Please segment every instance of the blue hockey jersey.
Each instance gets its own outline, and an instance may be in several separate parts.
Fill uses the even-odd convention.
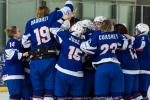
[[[135,38],[134,45],[135,50],[136,48],[139,63],[140,65],[140,69],[142,70],[146,70],[150,71],[150,60],[149,62],[150,58],[150,40],[148,35],[141,34],[141,35],[136,36]]]
[[[3,68],[4,75],[3,79],[5,80],[18,79],[24,79],[24,67],[23,69],[21,58],[22,60],[22,52],[21,54],[22,50],[22,47],[21,42],[16,39],[12,38],[8,40],[5,50],[5,66]]]
[[[140,66],[138,61],[136,52],[134,48],[133,47],[132,41],[130,40],[128,40],[128,44],[129,42],[128,47],[126,50],[118,50],[117,53],[117,57],[120,63],[121,63],[121,67],[122,67],[124,73],[127,74],[139,74]]]
[[[95,31],[97,32],[93,33],[89,40],[82,43],[80,48],[85,52],[88,53],[93,54],[95,55],[92,61],[93,66],[94,65],[108,62],[120,63],[117,58],[116,51],[119,48],[123,49],[127,48],[128,41],[127,40],[123,35],[113,32],[106,32],[104,33],[99,31]]]
[[[58,30],[56,29],[58,31],[56,31],[51,30],[52,33],[58,36],[59,41],[61,45],[61,47],[59,59],[56,65],[56,69],[61,72],[64,73],[74,76],[79,77],[83,77],[82,66],[82,58],[84,54],[80,49],[80,44],[82,41],[82,40],[72,35],[71,34],[69,31],[64,31],[58,28]],[[55,28],[53,29],[55,30]]]
[[[94,72],[95,70],[92,66],[92,58],[95,56],[87,55],[85,57],[85,62],[83,63],[84,69],[86,72],[87,70],[90,71]],[[92,33],[94,33],[94,31],[89,29],[85,29],[87,30],[83,33],[83,39],[85,40],[89,40],[90,36],[91,38]]]
[[[65,6],[65,7],[59,10],[56,10],[50,13],[49,15],[42,18],[34,18],[28,21],[26,25],[25,32],[22,39],[22,43],[25,48],[27,48],[31,47],[31,50],[35,50],[39,48],[40,47],[50,46],[51,47],[55,46],[55,44],[56,44],[54,39],[52,35],[50,34],[49,29],[57,20],[61,18],[65,15],[71,13],[73,10],[73,5],[69,4],[68,4],[66,5]]]
[[[86,30],[83,34],[84,39],[87,40],[91,37],[92,33],[94,33],[94,31],[89,29],[86,29]]]

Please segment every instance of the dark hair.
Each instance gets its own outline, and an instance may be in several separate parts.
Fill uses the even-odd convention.
[[[17,27],[15,26],[11,26],[10,28],[6,28],[5,31],[9,38],[13,38],[14,37],[14,33],[15,35],[17,31]]]
[[[112,32],[114,29],[114,22],[111,20],[104,20],[101,26],[101,31],[104,32]]]
[[[70,21],[71,27],[73,25],[80,20],[80,19],[73,17],[72,17]]]
[[[37,17],[39,18],[47,16],[49,13],[49,8],[46,6],[42,6],[38,8],[37,13]]]
[[[124,34],[129,34],[129,33],[125,25],[121,24],[115,24],[114,29],[114,31]]]
[[[56,12],[57,11],[61,9],[58,7],[55,8]]]

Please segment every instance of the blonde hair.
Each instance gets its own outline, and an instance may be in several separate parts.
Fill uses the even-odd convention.
[[[110,32],[114,31],[114,22],[111,20],[104,20],[102,23],[101,27],[101,31],[104,32]]]
[[[16,26],[12,26],[8,28],[7,28],[4,30],[9,38],[13,38],[14,37],[14,33],[15,35],[17,31],[17,27]]]

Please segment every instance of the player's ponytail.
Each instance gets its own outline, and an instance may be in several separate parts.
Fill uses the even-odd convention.
[[[48,16],[49,12],[49,8],[45,6],[42,6],[38,8],[37,13],[37,17],[40,18],[47,16]]]
[[[101,27],[101,31],[104,32],[110,32],[114,31],[114,22],[111,20],[104,20]]]
[[[12,26],[9,28],[7,28],[4,30],[9,38],[13,38],[14,37],[14,33],[15,35],[17,31],[17,27],[16,26]]]

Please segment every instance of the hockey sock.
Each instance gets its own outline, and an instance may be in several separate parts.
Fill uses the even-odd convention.
[[[119,97],[114,97],[113,100],[123,100],[122,96],[117,96]]]
[[[10,100],[21,100],[22,95],[20,94],[16,94],[18,95],[10,95]]]
[[[33,100],[44,100],[41,98],[37,98],[33,97]]]
[[[143,100],[143,96],[139,93],[135,93],[137,94],[133,95],[133,99],[136,100]]]
[[[44,99],[42,100],[54,100],[54,98],[52,97],[44,97]]]
[[[150,86],[149,86],[147,94],[148,99],[150,100]]]

